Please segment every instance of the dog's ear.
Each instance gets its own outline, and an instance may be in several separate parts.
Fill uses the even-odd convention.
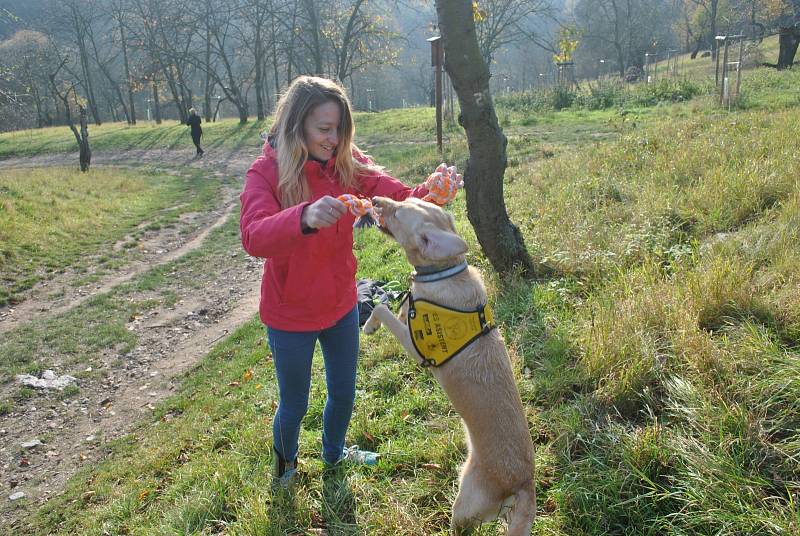
[[[466,243],[458,235],[436,228],[430,228],[423,231],[416,235],[417,246],[421,254],[424,258],[436,261],[454,257],[465,253],[468,248]]]

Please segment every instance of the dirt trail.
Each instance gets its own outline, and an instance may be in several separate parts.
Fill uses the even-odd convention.
[[[249,257],[239,249],[229,253],[229,260],[212,275],[213,283],[200,294],[188,288],[178,290],[179,297],[174,306],[163,305],[129,321],[127,328],[138,335],[138,346],[123,356],[110,351],[102,356],[96,370],[78,383],[80,391],[76,397],[61,400],[57,392],[39,393],[28,399],[15,399],[11,412],[0,419],[0,526],[13,532],[35,508],[60,492],[68,478],[81,468],[95,463],[105,455],[104,442],[125,435],[138,422],[150,415],[155,404],[174,393],[183,373],[202,358],[214,343],[233,331],[257,312],[261,261]],[[238,203],[237,195],[242,183],[239,179],[225,191],[217,207],[207,213],[184,215],[176,229],[164,228],[146,233],[141,248],[143,259],[134,261],[88,285],[74,285],[87,275],[67,272],[38,285],[17,306],[0,308],[0,336],[33,320],[43,320],[63,313],[93,297],[100,295],[154,267],[174,260],[198,248],[211,231],[226,221]],[[258,147],[215,156],[208,151],[203,159],[194,159],[189,151],[135,151],[93,156],[92,165],[138,166],[145,165],[176,173],[187,167],[209,170],[209,179],[232,177],[241,179],[258,152]],[[70,154],[0,160],[0,169],[62,165],[77,165],[77,155]],[[15,384],[0,386],[0,401],[8,399],[19,387]],[[60,374],[73,372],[58,361],[44,364]],[[8,497],[17,492],[25,493],[25,499],[12,502]],[[27,449],[21,445],[37,438],[43,443]]]

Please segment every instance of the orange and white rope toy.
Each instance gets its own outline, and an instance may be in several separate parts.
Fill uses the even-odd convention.
[[[365,198],[360,198],[354,195],[348,194],[342,194],[336,198],[343,202],[352,214],[357,218],[353,227],[358,227],[369,226],[375,223],[379,225],[383,225],[383,220],[375,211],[370,200]]]
[[[461,175],[457,174],[455,165],[449,167],[443,162],[426,180],[424,184],[429,192],[423,199],[441,206],[447,204],[456,197],[458,189],[463,188],[463,180]],[[352,215],[357,217],[353,227],[363,227],[375,224],[383,225],[383,218],[376,213],[369,199],[361,198],[351,194],[342,194],[336,198],[345,204]]]
[[[430,192],[422,199],[441,206],[447,204],[455,198],[458,190],[464,186],[462,176],[456,172],[456,166],[447,166],[444,162],[435,169],[437,170],[426,179],[424,185]]]

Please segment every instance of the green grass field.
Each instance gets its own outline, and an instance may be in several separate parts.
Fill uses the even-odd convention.
[[[797,99],[798,73],[758,70],[746,72],[748,105],[728,113],[707,97],[637,109],[624,116],[616,110],[576,110],[530,115],[523,110],[498,110],[509,138],[505,191],[508,210],[535,260],[551,268],[552,277],[534,282],[494,273],[478,247],[461,197],[450,208],[470,248],[469,261],[483,269],[498,319],[509,348],[537,450],[538,535],[783,535],[800,533],[800,171],[800,103]],[[220,343],[185,377],[180,393],[159,405],[151,419],[111,445],[108,460],[72,478],[65,493],[43,506],[19,534],[194,534],[263,535],[312,534],[445,535],[465,445],[458,417],[431,376],[415,367],[397,344],[384,335],[363,338],[356,408],[347,441],[383,454],[378,467],[326,473],[319,458],[324,386],[321,358],[316,360],[310,406],[301,438],[301,480],[294,496],[271,492],[269,474],[270,425],[277,398],[276,383],[261,326],[254,320]],[[408,182],[417,180],[440,160],[433,143],[432,110],[420,109],[357,115],[359,142],[381,163]],[[361,276],[406,282],[409,269],[398,247],[369,229],[358,233],[356,247]],[[38,346],[47,333],[62,333],[66,352],[81,336],[58,329],[76,319],[72,316],[14,332],[0,346],[0,355],[28,355],[24,367],[36,368]],[[162,270],[181,273],[188,267],[221,261],[238,240],[235,216],[200,252]],[[108,298],[84,304],[107,316],[108,329],[131,312],[122,288]],[[261,125],[234,126],[224,121],[208,128],[222,148],[235,148],[234,133],[253,137]],[[188,146],[188,134],[175,127],[136,127],[167,143]],[[464,167],[467,146],[456,129],[449,131],[445,159]],[[136,280],[160,299],[169,299],[169,285],[157,272]],[[107,125],[107,148],[128,148],[132,129]],[[76,359],[112,344],[134,344],[115,335],[75,351]],[[20,154],[19,141],[7,134],[0,138],[0,152]],[[43,132],[38,151],[63,149],[49,130]],[[36,233],[29,231],[17,238],[18,251],[36,242]],[[503,534],[501,525],[491,522],[477,531],[481,536]],[[136,181],[144,193],[149,183],[145,175]],[[157,207],[143,200],[143,215]],[[67,263],[45,248],[43,256]]]
[[[50,276],[67,268],[84,271],[90,263],[111,268],[119,264],[120,253],[113,248],[114,243],[128,237],[129,242],[122,247],[122,253],[134,247],[137,239],[146,229],[172,225],[181,214],[208,208],[219,195],[219,183],[207,181],[201,174],[188,172],[183,177],[152,171],[99,168],[83,174],[76,169],[56,167],[44,169],[14,169],[0,173],[0,279],[0,306],[13,302],[18,294]],[[145,228],[139,226],[146,218],[149,225]]]

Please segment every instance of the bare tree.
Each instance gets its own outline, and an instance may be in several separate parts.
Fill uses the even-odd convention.
[[[86,109],[78,100],[74,85],[70,82],[58,79],[59,72],[66,65],[68,58],[64,56],[54,71],[48,75],[53,93],[63,103],[65,114],[65,118],[68,125],[75,137],[79,147],[79,162],[81,171],[84,172],[88,171],[91,163],[91,151],[89,143],[89,135],[88,131]],[[72,95],[73,101],[79,112],[79,119],[80,131],[75,125],[72,115],[70,99],[70,94]],[[54,48],[54,55],[59,54]]]
[[[314,0],[301,0],[302,10],[304,17],[304,22],[303,31],[298,34],[298,36],[310,55],[312,60],[312,73],[320,76],[324,75],[320,20],[318,12],[318,3]]]
[[[445,68],[453,83],[461,107],[460,124],[465,128],[469,150],[469,157],[464,176],[468,217],[475,230],[477,238],[490,262],[498,272],[507,273],[517,269],[528,275],[534,275],[535,270],[519,230],[509,219],[503,198],[503,178],[506,165],[506,139],[498,122],[489,88],[489,69],[481,54],[477,39],[471,2],[456,0],[436,0],[437,13],[445,51]]]
[[[550,0],[485,0],[478,3],[478,7],[474,7],[473,17],[477,19],[476,29],[480,50],[487,64],[491,65],[497,51],[511,44],[524,40],[533,42],[537,46],[548,48],[551,44],[535,29],[542,18],[554,16],[554,10]]]
[[[205,71],[213,83],[220,87],[228,100],[237,108],[240,123],[245,124],[248,120],[248,102],[247,97],[250,86],[250,77],[253,66],[252,58],[245,54],[243,22],[240,16],[240,7],[231,1],[225,8],[219,5],[209,12],[202,22],[202,28],[195,26],[195,32],[207,36],[210,49],[210,61],[199,61],[195,54],[185,56],[199,69]]]
[[[354,71],[363,69],[368,66],[392,64],[397,59],[396,43],[397,37],[382,20],[372,3],[365,0],[355,0],[350,2],[332,1],[326,4],[328,8],[325,19],[324,32],[328,47],[333,54],[331,73],[339,80],[343,82],[352,75]]]
[[[84,88],[89,110],[96,124],[100,126],[101,120],[95,94],[93,75],[91,66],[89,45],[87,41],[95,12],[93,2],[89,0],[65,0],[61,2],[53,2],[51,14],[54,19],[54,23],[56,27],[60,26],[77,48],[79,65],[81,73],[78,77],[80,84]],[[65,70],[69,67],[65,62]]]
[[[55,68],[54,59],[50,53],[51,43],[43,33],[27,30],[20,30],[7,40],[0,43],[0,63],[2,63],[2,75],[0,79],[6,84],[5,99],[9,105],[23,107],[26,101],[34,105],[36,112],[36,126],[41,127],[53,123],[53,115],[49,98],[52,94],[49,87],[49,75]]]
[[[159,78],[165,83],[175,105],[182,123],[188,116],[188,110],[192,105],[192,93],[188,83],[188,71],[192,66],[192,37],[196,32],[185,2],[178,0],[130,0],[132,9],[136,14],[138,26],[136,36],[140,46],[150,60],[152,73],[147,77],[154,85]]]
[[[135,83],[131,71],[131,64],[129,54],[129,44],[126,36],[126,32],[128,21],[128,8],[126,0],[111,0],[108,9],[110,14],[117,26],[119,41],[119,46],[122,52],[125,83],[127,91],[128,106],[129,112],[127,115],[128,123],[132,125],[136,125],[136,113],[134,95],[134,89]]]
[[[273,0],[243,0],[242,7],[242,16],[244,23],[244,33],[241,38],[249,50],[252,57],[254,72],[254,88],[256,99],[256,113],[258,121],[264,119],[271,105],[268,86],[268,76],[270,60],[270,55],[276,56],[281,35],[276,32],[275,18],[277,14],[278,4]],[[275,66],[273,74],[277,84],[279,75]]]

